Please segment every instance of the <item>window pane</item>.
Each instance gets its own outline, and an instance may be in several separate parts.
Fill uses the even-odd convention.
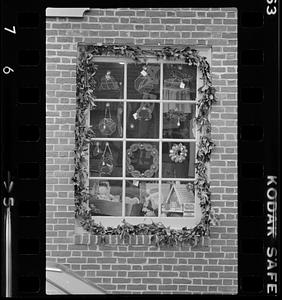
[[[163,99],[168,100],[196,100],[196,81],[197,77],[196,66],[190,66],[186,64],[172,64],[168,63],[164,64],[163,89]]]
[[[187,139],[194,139],[195,137],[193,133],[193,120],[195,116],[195,112],[196,108],[194,104],[184,103],[176,103],[170,102],[172,103],[163,103],[163,138]]]
[[[193,193],[188,186],[188,182],[174,181],[164,181],[161,185],[161,203],[162,201],[161,210],[161,217],[195,217],[195,197]]]
[[[104,99],[119,99],[123,98],[124,74],[124,64],[116,63],[100,62],[96,62],[95,65],[97,65],[97,71],[94,78],[96,82],[95,95],[97,98]]]
[[[160,66],[157,64],[150,64],[146,65],[144,64],[140,64],[130,63],[127,67],[127,99],[160,99]]]
[[[159,186],[157,181],[145,181],[131,180],[126,182],[126,186],[125,209],[125,216],[148,216],[153,217],[158,216],[159,194]]]
[[[92,141],[90,147],[90,177],[122,177],[122,159],[123,147],[122,142],[118,141],[112,141],[108,142],[104,141]]]
[[[162,178],[195,178],[195,142],[188,143],[168,142],[164,142],[162,145]]]
[[[154,142],[149,142],[151,143],[145,142],[146,143],[138,142],[126,142],[126,159],[127,167],[126,172],[127,176],[136,177],[136,178],[140,177],[144,177],[149,178],[158,177],[159,162],[159,158],[158,143]]]
[[[90,125],[92,125],[92,129],[95,131],[96,137],[123,137],[123,102],[101,102],[97,101],[95,109],[90,111]]]
[[[127,124],[126,133],[128,138],[159,138],[159,104],[150,102],[127,102]]]
[[[89,205],[92,209],[92,215],[103,216],[122,216],[122,180],[100,180],[96,179],[94,180],[89,180],[89,188],[91,196]]]

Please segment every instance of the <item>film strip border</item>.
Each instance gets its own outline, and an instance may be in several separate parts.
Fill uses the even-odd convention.
[[[239,173],[239,201],[238,205],[239,211],[239,243],[238,247],[239,293],[247,295],[277,295],[279,287],[278,260],[277,219],[277,198],[279,183],[279,143],[278,139],[279,129],[278,108],[279,104],[278,89],[278,39],[276,39],[278,32],[277,16],[274,12],[278,10],[276,1],[267,1],[258,3],[255,8],[250,6],[244,12],[238,13],[242,23],[238,26],[239,44],[239,114]]]
[[[2,92],[1,111],[1,160],[2,164],[1,181],[7,183],[1,187],[5,201],[1,209],[1,220],[4,220],[5,207],[11,205],[12,256],[12,281],[11,290],[6,290],[7,274],[1,271],[1,295],[9,293],[15,296],[44,296],[45,290],[45,161],[45,8],[35,1],[14,6],[12,1],[5,1],[2,8],[2,24],[1,33],[4,50],[1,60],[1,88]],[[278,251],[279,247],[277,236],[273,234],[275,223],[279,182],[278,165],[278,86],[277,82],[278,44],[278,28],[277,23],[278,5],[276,1],[245,1],[239,8],[236,1],[204,3],[200,6],[238,6],[239,72],[239,229],[239,294],[256,295],[268,294],[273,295],[278,293]],[[2,262],[6,263],[6,257],[1,253]],[[1,230],[1,245],[5,235]],[[14,188],[9,190],[12,181]]]
[[[41,294],[45,289],[45,283],[43,279],[45,266],[45,262],[43,258],[45,254],[45,165],[45,109],[44,104],[45,92],[44,73],[45,75],[44,60],[45,43],[44,36],[44,19],[45,11],[40,9],[39,4],[31,6],[27,3],[17,3],[13,1],[2,1],[1,14],[1,39],[2,49],[1,66],[1,198],[1,266],[7,266],[1,269],[1,296],[29,296]],[[6,245],[5,251],[2,245]]]

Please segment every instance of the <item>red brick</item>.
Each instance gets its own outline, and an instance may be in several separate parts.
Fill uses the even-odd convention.
[[[162,270],[162,266],[160,265],[143,265],[143,270]]]
[[[126,274],[129,274],[126,276],[131,277],[146,277],[148,276],[148,272],[141,272],[143,271],[136,272],[130,271]]]
[[[159,285],[159,290],[166,290],[164,291],[173,290],[173,291],[177,290],[177,285]]]
[[[113,283],[130,283],[131,279],[127,278],[113,278]]]
[[[138,285],[128,284],[127,286],[127,290],[146,290],[146,285]]]
[[[97,261],[98,263],[107,264],[115,263],[116,262],[116,258],[98,258]]]
[[[207,286],[200,285],[200,286],[195,285],[191,286],[193,285],[189,286],[191,285],[188,286],[188,291],[202,292],[206,292],[207,290]]]
[[[178,273],[176,272],[159,272],[159,276],[164,277],[177,277],[178,275]]]
[[[112,265],[112,270],[131,270],[131,266],[127,264],[126,265],[118,264],[114,264],[116,265]]]
[[[181,20],[185,20],[185,18],[189,18],[195,17],[196,15],[196,13],[195,12],[191,12],[179,11],[180,12],[176,12],[176,16],[179,17],[184,18],[184,19]]]
[[[129,21],[131,22],[129,23],[139,23],[141,24],[150,23],[150,18],[134,17],[136,18],[131,17]]]
[[[207,264],[207,260],[203,259],[188,259],[188,264],[199,264],[203,265]]]
[[[53,23],[52,26],[52,28],[59,29],[69,29],[71,28],[71,24],[69,23]]]
[[[135,16],[135,11],[116,11],[115,14],[117,16]]]
[[[99,22],[112,23],[118,23],[119,19],[120,18],[114,17],[99,17]]]
[[[116,277],[117,273],[116,271],[97,271],[96,274],[96,276],[105,277]]]
[[[178,18],[162,18],[161,21],[162,24],[178,24],[180,23],[180,19]]]
[[[177,264],[177,259],[175,258],[165,258],[161,259],[158,259],[158,264]]]
[[[166,12],[162,11],[146,11],[146,16],[149,17],[164,17],[166,16]]]
[[[149,32],[145,31],[143,32],[130,32],[130,36],[135,37],[149,37]]]
[[[142,278],[142,283],[147,284],[161,284],[162,280],[159,278]]]
[[[147,262],[147,259],[145,258],[130,258],[126,261],[130,264],[143,264]]]

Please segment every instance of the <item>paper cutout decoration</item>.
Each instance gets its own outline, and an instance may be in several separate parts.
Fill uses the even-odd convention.
[[[186,184],[183,184],[177,183],[172,185],[167,197],[165,201],[164,202],[162,212],[166,212],[166,213],[170,212],[183,213],[183,216],[187,216],[192,217],[195,215],[195,206],[194,202],[195,202],[194,196],[191,200],[191,192],[187,189]]]

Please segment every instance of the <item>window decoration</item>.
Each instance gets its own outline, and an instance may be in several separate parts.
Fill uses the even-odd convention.
[[[182,124],[180,123],[185,121],[187,116],[186,116],[187,114],[181,111],[177,111],[179,110],[176,108],[174,109],[169,109],[169,110],[165,115],[165,117],[169,120],[177,120],[177,125],[178,127]]]
[[[185,145],[182,145],[182,143],[178,144],[174,144],[170,150],[169,151],[169,156],[173,162],[174,161],[176,163],[182,163],[186,158],[188,150],[187,149]]]
[[[107,103],[106,105],[105,112],[105,116],[99,123],[99,129],[102,135],[110,136],[115,132],[117,127],[116,124],[111,117],[110,108],[110,103]]]
[[[193,245],[197,244],[201,237],[209,234],[210,225],[217,223],[217,218],[212,211],[210,185],[207,174],[207,164],[210,160],[211,153],[215,146],[210,137],[211,127],[209,116],[212,105],[216,102],[215,89],[212,85],[209,65],[205,57],[200,56],[197,50],[186,47],[182,49],[167,47],[156,50],[146,50],[125,45],[80,45],[77,66],[77,97],[74,158],[75,168],[73,179],[75,196],[75,215],[79,220],[84,229],[92,234],[100,235],[103,242],[106,235],[119,235],[123,238],[133,235],[144,234],[152,236],[152,241],[159,245],[170,245],[188,243]],[[134,90],[127,86],[131,99],[140,99],[149,100],[159,99],[160,70],[158,65],[147,63],[148,57],[170,61],[180,60],[186,63],[180,65],[166,64],[164,70],[164,100],[187,99],[196,99],[196,87],[190,79],[189,72],[197,72],[197,67],[200,72],[203,85],[198,89],[199,97],[197,101],[198,112],[194,120],[201,137],[197,148],[195,168],[196,178],[193,184],[180,181],[162,181],[161,186],[164,191],[161,215],[172,216],[179,214],[179,208],[188,216],[194,213],[193,193],[199,198],[202,215],[200,223],[192,228],[184,227],[180,230],[171,229],[160,223],[143,224],[133,225],[125,221],[116,227],[105,227],[101,224],[97,224],[91,216],[91,212],[103,213],[111,209],[114,216],[121,216],[121,206],[119,200],[122,196],[121,189],[121,181],[115,180],[95,180],[90,191],[88,185],[88,149],[90,144],[90,159],[98,160],[97,166],[107,166],[102,172],[98,169],[98,174],[120,172],[118,165],[120,160],[114,157],[111,148],[122,149],[118,142],[92,142],[91,138],[100,135],[115,135],[122,136],[123,126],[127,126],[126,133],[136,126],[136,121],[143,121],[149,124],[154,117],[157,104],[153,107],[146,104],[128,103],[127,112],[131,110],[131,121],[125,125],[122,121],[123,109],[119,106],[115,107],[116,116],[114,121],[111,115],[111,104],[106,105],[104,121],[97,126],[88,127],[87,122],[87,110],[94,111],[100,105],[95,101],[96,97],[107,99],[123,99],[123,70],[118,63],[103,63],[95,62],[95,56],[108,56],[131,58],[133,63],[128,65],[128,73],[136,73],[136,80],[132,83]],[[126,183],[125,199],[126,205],[126,216],[133,215],[158,216],[158,207],[154,198],[159,192],[159,185],[151,180],[145,181],[137,187],[134,180]],[[147,171],[151,174],[158,172],[158,149],[151,143],[140,143],[128,144],[127,161],[127,171],[137,177],[146,177]],[[175,108],[164,111],[164,115],[168,121],[176,121],[179,128],[189,118],[190,110],[188,105],[185,113]],[[178,145],[168,142],[163,145],[172,149],[176,157],[184,163],[188,150],[185,144]],[[149,151],[149,159],[143,166],[135,162],[137,157]],[[112,199],[106,209],[104,199]],[[175,134],[169,128],[163,134]],[[176,167],[173,171],[176,175],[178,171]],[[136,193],[142,196],[136,198]],[[141,206],[140,199],[144,201]],[[117,166],[113,165],[116,160]]]
[[[128,173],[134,177],[153,177],[158,170],[159,161],[158,160],[158,151],[155,146],[148,143],[138,143],[140,144],[133,143],[127,151],[127,169]],[[137,169],[139,166],[139,170]],[[152,162],[149,161],[152,160]]]

